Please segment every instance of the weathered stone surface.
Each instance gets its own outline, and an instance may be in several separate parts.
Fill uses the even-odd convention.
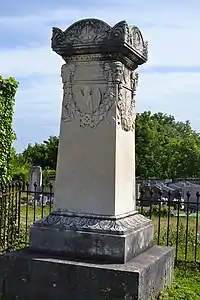
[[[145,63],[147,59],[147,45],[144,41],[140,30],[135,26],[130,26],[124,21],[118,23],[112,27],[100,20],[94,19],[84,19],[73,24],[63,32],[60,28],[53,28],[52,41],[52,49],[67,62],[62,66],[61,73],[63,85],[63,97],[60,130],[60,137],[56,175],[54,210],[68,211],[75,214],[85,214],[107,216],[118,216],[135,212],[135,139],[134,124],[136,115],[135,110],[135,95],[138,82],[138,75],[135,71],[139,65]]]
[[[42,168],[39,166],[32,166],[29,173],[29,179],[28,181],[29,185],[28,190],[32,192],[38,191],[42,185]]]
[[[107,60],[106,62],[101,54],[93,56],[91,55],[69,57],[68,63],[62,66],[62,76],[64,92],[63,97],[59,148],[55,187],[55,198],[54,209],[67,210],[76,213],[110,216],[114,216],[129,213],[135,210],[135,137],[134,129],[135,115],[135,92],[137,85],[137,75],[119,61]]]
[[[70,55],[91,54],[101,53],[104,55],[104,59],[113,59],[121,61],[131,68],[146,62],[148,54],[148,46],[147,42],[144,42],[142,35],[138,27],[134,26],[128,26],[125,20],[118,23],[112,27],[103,21],[96,19],[85,19],[74,23],[64,31],[58,28],[53,27],[52,44],[52,50],[63,57],[67,61]]]
[[[112,27],[102,21],[94,19],[87,19],[75,23],[64,32],[59,29],[53,29],[52,44],[52,49],[67,62],[62,67],[61,73],[64,93],[63,98],[60,131],[60,142],[59,146],[55,188],[55,197],[54,208],[62,210],[66,209],[72,213],[111,216],[116,216],[129,213],[135,210],[135,135],[134,130],[135,114],[135,95],[138,82],[138,75],[135,71],[139,64],[145,63],[147,59],[147,46],[144,42],[141,33],[137,27],[130,27],[123,21]]]
[[[119,218],[99,218],[92,216],[85,217],[74,214],[67,213],[63,214],[56,212],[34,223],[31,228],[30,243],[30,247],[36,251],[56,253],[60,255],[76,258],[83,258],[91,261],[96,260],[100,260],[121,263],[126,262],[152,246],[153,246],[153,225],[151,221],[143,216],[138,214],[134,214]]]
[[[45,299],[52,300],[62,299],[71,300],[80,300],[84,299],[91,300],[103,300],[107,299],[112,300],[149,300],[150,295],[157,295],[164,285],[171,282],[173,273],[173,249],[156,246],[143,253],[132,260],[125,264],[91,264],[86,262],[76,261],[68,261],[62,258],[45,257],[41,255],[30,253],[26,249],[10,253],[0,256],[0,280],[2,280],[1,291],[7,298],[5,299],[12,300],[20,299],[27,300]]]

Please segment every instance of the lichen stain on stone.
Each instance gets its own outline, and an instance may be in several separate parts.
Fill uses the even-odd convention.
[[[106,289],[101,289],[101,292],[106,293],[110,292],[111,290],[111,288],[104,288]]]
[[[124,300],[133,300],[133,296],[129,293],[124,296]]]

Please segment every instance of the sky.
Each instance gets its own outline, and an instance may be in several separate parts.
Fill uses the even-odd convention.
[[[19,83],[15,107],[13,126],[17,136],[15,146],[18,152],[22,151],[29,143],[41,142],[50,136],[59,134],[60,114],[62,98],[62,88],[60,74],[61,67],[64,62],[50,47],[52,31],[52,27],[59,27],[64,30],[75,21],[85,18],[97,18],[103,20],[112,26],[125,19],[130,25],[135,25],[139,27],[145,40],[149,42],[149,58],[147,63],[138,69],[140,78],[136,101],[137,112],[148,110],[174,115],[177,120],[190,121],[194,129],[200,132],[200,110],[198,106],[200,102],[200,40],[199,36],[200,20],[199,16],[200,6],[200,0],[170,0],[166,1],[150,0],[137,1],[133,0],[83,0],[42,0],[27,1],[23,0],[7,0],[1,2],[0,19],[0,75],[7,77],[15,77]]]

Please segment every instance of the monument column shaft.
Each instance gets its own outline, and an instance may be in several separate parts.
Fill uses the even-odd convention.
[[[87,55],[89,56],[77,56],[62,67],[62,76],[64,95],[63,94],[62,115],[60,129],[60,139],[56,177],[54,209],[84,214],[106,215],[117,216],[135,211],[135,164],[134,159],[135,151],[134,130],[124,130],[121,118],[119,114],[118,98],[122,98],[123,103],[127,103],[124,109],[124,113],[128,113],[131,104],[132,90],[130,76],[132,72],[126,68],[123,64],[117,61],[111,62],[101,61],[102,56]]]

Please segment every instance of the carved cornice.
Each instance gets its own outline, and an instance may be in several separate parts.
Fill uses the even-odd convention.
[[[142,226],[148,225],[151,221],[146,218],[142,215],[136,213],[131,215],[116,219],[107,217],[103,218],[92,216],[81,216],[71,213],[67,211],[63,213],[63,212],[56,211],[47,216],[40,220],[34,223],[33,226],[46,227],[51,227],[63,230],[73,230],[77,231],[106,233],[111,234],[118,235],[122,235],[127,233],[130,231],[136,230]]]
[[[147,60],[148,50],[148,46],[147,42],[144,42],[142,35],[138,27],[134,26],[129,26],[124,20],[112,27],[100,20],[94,19],[84,19],[86,20],[81,20],[73,24],[64,31],[58,28],[53,27],[52,42],[52,49],[58,54],[62,56],[65,61],[72,55],[89,54],[96,54],[101,53],[106,55],[106,58],[114,56],[122,59],[126,58],[130,65],[132,61],[137,65],[144,64]]]

